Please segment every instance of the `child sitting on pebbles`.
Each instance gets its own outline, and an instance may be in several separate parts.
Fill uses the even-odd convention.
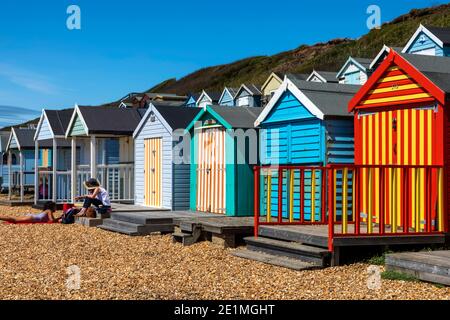
[[[29,223],[31,224],[40,223],[59,222],[59,218],[55,218],[54,214],[56,211],[56,203],[50,201],[45,203],[43,212],[36,214],[29,214],[25,216],[21,217],[14,217],[0,216],[0,221],[4,221],[15,224],[16,223]]]

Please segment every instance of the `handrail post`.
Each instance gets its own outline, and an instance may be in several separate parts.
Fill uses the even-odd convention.
[[[360,235],[360,222],[361,216],[360,203],[361,205],[360,196],[360,189],[361,181],[360,177],[361,175],[360,173],[361,169],[355,167],[353,174],[356,175],[355,178],[355,186],[352,187],[356,190],[354,190],[355,200],[355,207],[352,209],[355,210],[355,233],[356,235]]]
[[[380,177],[379,182],[380,183],[379,188],[380,196],[380,200],[379,209],[380,207],[379,216],[379,231],[380,235],[384,235],[385,233],[385,171],[383,167],[382,166],[379,170]]]
[[[260,204],[260,174],[260,167],[256,166],[254,168],[254,236],[258,238],[259,228],[259,224]]]
[[[282,223],[283,221],[282,213],[283,205],[282,198],[283,200],[283,169],[280,167],[278,170],[278,223]]]
[[[331,253],[335,249],[333,248],[334,226],[334,171],[333,167],[328,167],[328,188],[329,192],[328,203],[328,228],[329,226],[328,235],[328,248]]]

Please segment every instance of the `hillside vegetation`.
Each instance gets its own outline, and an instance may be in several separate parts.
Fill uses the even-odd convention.
[[[337,39],[324,43],[319,43],[311,46],[303,45],[295,49],[270,56],[261,56],[253,57],[227,64],[209,67],[194,72],[178,80],[170,79],[159,84],[149,90],[151,92],[162,92],[184,94],[191,92],[196,92],[206,89],[221,91],[225,85],[237,87],[244,83],[254,83],[261,86],[272,71],[284,73],[307,73],[314,69],[325,71],[337,71],[349,56],[372,58],[377,54],[384,44],[395,47],[404,46],[408,40],[418,27],[420,23],[440,27],[450,27],[450,4],[440,6],[423,9],[414,9],[407,14],[403,15],[388,23],[383,24],[381,28],[372,30],[367,34],[357,40],[349,39]]]

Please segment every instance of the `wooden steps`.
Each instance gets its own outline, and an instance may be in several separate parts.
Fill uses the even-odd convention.
[[[290,226],[260,226],[259,230],[258,237],[245,237],[246,248],[235,252],[234,255],[239,257],[262,262],[295,270],[317,269],[327,267],[331,264],[331,254],[328,250],[328,238],[326,233],[323,228],[318,228],[313,226],[298,228]]]
[[[253,218],[247,217],[230,217],[215,215],[211,215],[209,216],[199,217],[197,216],[174,219],[174,222],[177,226],[177,231],[173,236],[174,242],[180,242],[184,245],[191,245],[202,240],[208,240],[225,248],[235,248],[241,243],[243,238],[252,234],[254,229],[253,224]]]
[[[450,251],[447,250],[443,251],[421,252],[409,252],[390,254],[386,255],[386,269],[389,271],[395,271],[413,276],[420,280],[450,286]]]
[[[303,244],[302,243],[292,242],[261,237],[256,238],[254,237],[249,237],[244,239],[247,245],[247,249],[251,251],[256,251],[263,252],[268,254],[282,256],[307,262],[323,267],[329,265],[329,257],[330,255],[327,249]]]
[[[317,265],[300,260],[276,255],[273,255],[261,252],[248,250],[244,249],[237,249],[232,254],[237,257],[247,259],[264,263],[272,265],[286,268],[299,271],[304,270],[308,270],[320,268]]]
[[[174,230],[173,219],[170,217],[164,216],[164,212],[160,213],[152,213],[151,216],[147,214],[139,212],[113,212],[110,218],[104,219],[102,224],[98,226],[98,228],[109,231],[124,234],[131,236],[143,236],[158,232],[161,233],[172,233]]]

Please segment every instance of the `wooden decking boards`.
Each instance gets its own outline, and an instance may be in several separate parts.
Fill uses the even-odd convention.
[[[390,254],[386,255],[386,266],[387,270],[400,272],[411,275],[420,280],[450,286],[450,251],[446,250],[442,251],[422,252],[409,252]]]

